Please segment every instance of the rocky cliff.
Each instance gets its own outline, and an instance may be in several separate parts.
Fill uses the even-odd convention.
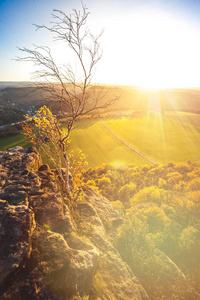
[[[145,291],[126,263],[122,259],[119,253],[114,247],[109,233],[113,228],[117,228],[123,222],[122,218],[107,199],[100,196],[90,189],[86,192],[85,199],[77,204],[72,214],[59,191],[56,175],[47,165],[43,165],[41,158],[34,148],[25,149],[18,147],[0,152],[0,292],[0,299],[24,300],[29,299],[50,299],[54,300],[73,299],[149,299]]]

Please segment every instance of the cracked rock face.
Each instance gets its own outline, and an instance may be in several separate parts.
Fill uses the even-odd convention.
[[[107,199],[99,197],[99,195],[93,192],[89,191],[89,195],[87,199],[87,203],[78,204],[77,209],[80,219],[79,225],[92,244],[103,254],[98,267],[97,273],[93,281],[93,284],[91,292],[91,299],[96,299],[100,296],[104,299],[120,299],[126,300],[133,299],[148,300],[149,298],[139,281],[134,275],[126,263],[125,264],[120,255],[112,244],[106,231],[108,218],[112,221],[110,226],[115,226],[122,221],[116,210],[112,207]],[[103,200],[102,206],[97,204]],[[103,214],[103,208],[105,208],[105,212]]]
[[[1,299],[71,299],[76,296],[78,300],[86,297],[89,293],[98,266],[100,254],[95,247],[78,238],[75,232],[75,228],[68,208],[63,199],[56,181],[55,175],[47,165],[43,165],[40,156],[34,148],[24,149],[20,147],[15,148],[0,152],[0,240],[0,275]],[[68,235],[73,232],[76,239],[76,247],[70,247],[65,239],[63,234]]]
[[[46,285],[50,287],[53,292],[58,294],[65,298],[69,299],[78,292],[81,295],[88,295],[90,290],[92,281],[97,269],[100,255],[98,251],[93,246],[82,241],[86,248],[81,250],[79,244],[77,249],[70,247],[67,242],[61,234],[52,232],[46,232],[42,227],[38,227],[33,237],[34,246],[40,253],[38,256],[38,252],[33,253],[34,260],[37,261],[37,268],[40,274],[42,274]]]
[[[20,267],[22,267],[30,256],[31,250],[31,237],[35,228],[35,224],[34,215],[32,211],[24,205],[18,206],[14,206],[8,205],[6,201],[0,200],[1,209],[0,212],[0,286],[2,286],[11,275]]]
[[[26,150],[20,147],[17,147],[9,150],[0,152],[0,179],[1,177],[0,186],[0,286],[3,286],[6,282],[11,277],[22,267],[23,267],[30,256],[31,250],[31,237],[35,228],[35,220],[33,211],[28,206],[28,192],[31,188],[31,182],[27,178],[28,169],[37,168],[41,163],[41,159],[38,153],[32,148]]]
[[[56,174],[47,165],[43,165],[39,154],[34,148],[24,149],[19,147],[0,152],[0,300],[35,300],[100,299],[128,299],[143,300],[149,298],[139,282],[113,245],[108,233],[111,228],[119,226],[123,222],[122,218],[112,206],[108,200],[89,190],[84,201],[78,204],[72,215],[60,191]]]

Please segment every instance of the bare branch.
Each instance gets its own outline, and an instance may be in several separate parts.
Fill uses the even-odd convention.
[[[22,57],[17,57],[16,60],[26,62],[32,62],[36,70],[33,74],[33,79],[40,82],[35,87],[48,93],[51,99],[59,103],[57,117],[57,121],[54,120],[53,126],[57,132],[59,147],[55,146],[56,151],[60,150],[64,158],[66,167],[66,175],[67,177],[69,168],[65,142],[70,135],[74,123],[78,116],[84,115],[96,110],[106,108],[118,99],[118,97],[112,97],[105,101],[105,90],[91,88],[91,81],[94,74],[95,68],[101,58],[103,53],[100,45],[100,41],[103,31],[96,36],[91,33],[87,27],[87,22],[89,14],[88,8],[82,3],[82,7],[81,11],[74,9],[70,15],[60,10],[54,9],[52,16],[52,20],[49,25],[35,25],[36,31],[43,29],[52,33],[54,41],[64,41],[76,56],[78,66],[81,71],[82,76],[81,80],[77,80],[76,73],[69,63],[58,67],[48,46],[40,46],[34,45],[34,49],[29,49],[25,47],[18,49],[25,55]],[[59,126],[58,120],[65,116],[67,127],[67,132],[63,135]]]

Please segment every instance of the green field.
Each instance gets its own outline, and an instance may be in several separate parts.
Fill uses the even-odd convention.
[[[119,136],[130,144],[135,145],[139,150],[148,155],[158,162],[166,162],[170,161],[174,162],[187,161],[187,160],[196,161],[200,161],[200,127],[178,121],[178,119],[173,120],[169,118],[157,114],[152,117],[148,116],[143,118],[133,119],[120,119],[105,121],[106,125],[114,131]]]
[[[19,134],[21,135],[16,135],[4,138],[0,138],[0,150],[4,150],[10,148],[18,146],[27,147],[28,145],[24,140],[23,135]]]
[[[100,121],[89,120],[85,120],[76,122],[72,132],[71,137],[70,150],[79,148],[83,150],[87,157],[88,162],[90,167],[98,166],[104,163],[110,163],[118,165],[127,164],[144,164],[148,163],[147,161],[133,151],[128,148],[122,143],[117,140],[109,131],[104,128]]]
[[[148,116],[139,118],[132,118],[126,117],[115,119],[104,119],[103,122],[108,128],[103,125],[100,120],[87,120],[77,121],[72,131],[71,137],[70,150],[82,149],[87,157],[89,167],[99,166],[104,163],[111,163],[119,166],[125,164],[146,164],[150,163],[146,158],[148,157],[159,163],[187,161],[189,160],[194,161],[200,161],[200,116],[196,114],[182,113],[165,113],[165,115],[156,114],[152,114]],[[18,145],[25,146],[26,144],[23,139],[22,135],[0,139],[0,151]],[[132,146],[136,152],[132,150],[127,146]]]
[[[174,111],[176,112],[169,112],[165,113],[165,116],[171,119],[173,119],[183,123],[187,123],[188,124],[200,126],[200,114],[191,113],[187,112],[178,112]]]

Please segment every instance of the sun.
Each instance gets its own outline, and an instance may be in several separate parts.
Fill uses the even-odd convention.
[[[167,83],[167,79],[164,83],[162,80],[157,79],[153,80],[150,78],[147,79],[147,80],[142,83],[142,81],[138,86],[138,87],[143,89],[144,90],[150,91],[153,90],[159,90],[167,88],[173,88],[173,85],[171,83]]]
[[[149,11],[136,11],[126,15],[126,17],[119,16],[119,20],[105,21],[105,27],[104,54],[102,63],[97,73],[100,82],[102,75],[104,83],[110,83],[137,86],[148,89],[160,89],[167,88],[199,86],[200,81],[199,68],[200,62],[199,58],[200,46],[199,32],[183,19],[179,19],[172,16],[164,11]]]

